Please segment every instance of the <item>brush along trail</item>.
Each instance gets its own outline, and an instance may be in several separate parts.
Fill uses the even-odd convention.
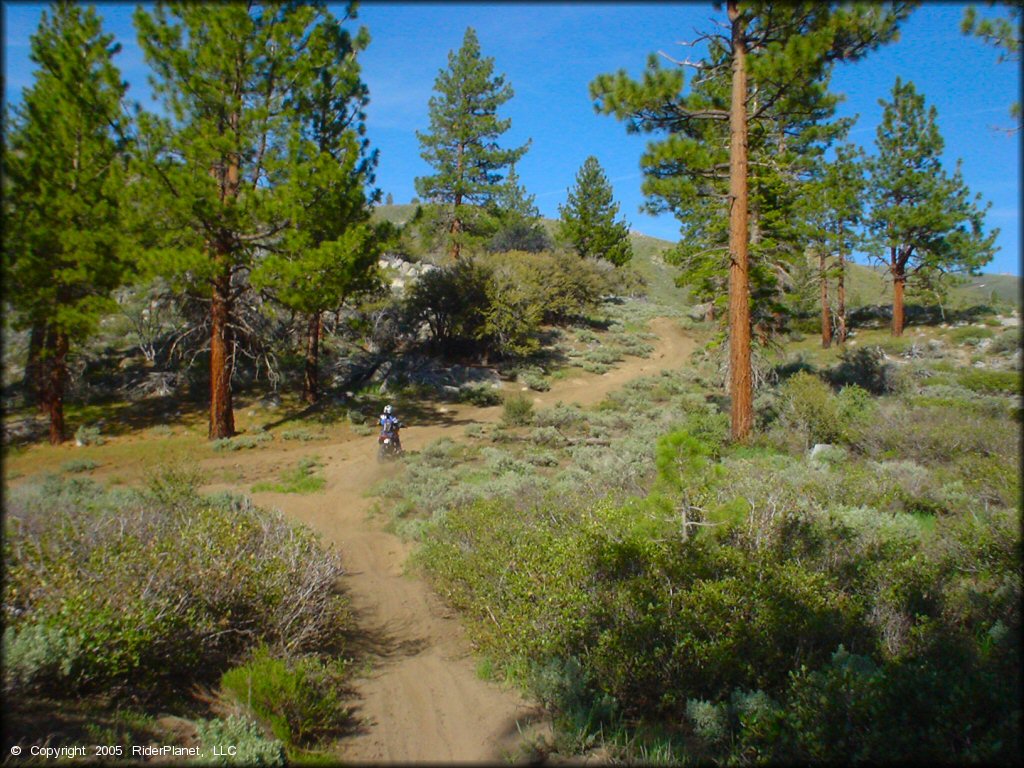
[[[323,491],[312,495],[253,493],[257,504],[273,507],[319,532],[325,541],[339,547],[347,573],[344,585],[350,597],[356,623],[352,649],[358,660],[354,677],[353,715],[358,727],[338,742],[337,753],[341,760],[355,762],[487,762],[528,759],[524,739],[543,730],[541,711],[516,692],[477,677],[469,643],[457,619],[421,579],[404,573],[404,565],[414,546],[387,531],[385,520],[370,513],[374,501],[365,494],[377,481],[401,472],[401,462],[377,464],[376,433],[371,437],[355,437],[314,448],[323,462],[326,485]],[[537,408],[560,402],[593,405],[630,380],[684,366],[696,342],[671,319],[659,317],[650,325],[657,338],[653,353],[647,358],[629,358],[604,375],[586,374],[553,383],[550,391],[530,394]],[[498,422],[503,408],[451,405],[439,410],[426,426],[411,423],[401,434],[406,451],[417,451],[443,436],[462,441],[466,424]],[[271,467],[295,461],[296,451],[281,452],[271,448],[246,456],[246,476],[271,474]],[[227,468],[238,459],[220,458],[203,462],[205,469]],[[209,487],[232,488],[227,483]]]

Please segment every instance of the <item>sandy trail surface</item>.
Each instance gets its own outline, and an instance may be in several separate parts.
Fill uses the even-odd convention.
[[[525,741],[543,731],[541,711],[516,692],[478,677],[470,646],[457,619],[420,577],[405,574],[405,562],[414,546],[387,531],[383,516],[372,514],[373,500],[366,494],[376,482],[401,472],[401,463],[378,464],[375,457],[376,437],[358,437],[315,447],[323,463],[327,483],[323,492],[307,496],[271,493],[252,494],[257,504],[274,507],[319,532],[324,540],[339,547],[346,570],[345,582],[358,626],[353,652],[359,660],[355,677],[353,711],[359,726],[339,743],[339,757],[351,762],[490,762],[529,759]],[[596,403],[631,379],[684,366],[695,343],[673,320],[659,317],[650,326],[659,337],[650,358],[630,358],[604,375],[587,374],[554,383],[550,392],[531,393],[537,407],[561,402],[585,405]],[[462,441],[466,424],[497,422],[501,407],[441,406],[426,426],[409,425],[402,433],[405,450],[416,451],[443,436]],[[293,449],[283,456],[269,448],[254,454],[245,471],[267,476],[276,467],[292,464],[298,454]],[[234,459],[214,459],[203,462],[205,468],[229,470]],[[218,483],[208,488],[234,488],[234,483]]]

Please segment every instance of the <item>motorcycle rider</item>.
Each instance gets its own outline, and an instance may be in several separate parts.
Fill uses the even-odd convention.
[[[402,425],[400,421],[395,414],[391,404],[386,404],[379,418],[379,423],[381,427],[381,434],[380,439],[387,435],[393,439],[398,450],[402,450],[399,434],[399,430]]]

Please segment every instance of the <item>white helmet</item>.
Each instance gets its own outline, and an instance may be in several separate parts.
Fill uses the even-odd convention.
[[[389,415],[391,415],[393,411],[392,406],[389,404],[384,407],[384,414]]]

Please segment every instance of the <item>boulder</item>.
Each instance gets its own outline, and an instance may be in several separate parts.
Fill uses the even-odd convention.
[[[698,321],[704,320],[712,305],[711,301],[706,303],[698,304],[691,307],[687,310],[687,317],[693,320]]]
[[[831,444],[819,444],[814,445],[809,452],[808,457],[810,461],[828,463],[841,461],[846,457],[846,452],[842,447]]]

